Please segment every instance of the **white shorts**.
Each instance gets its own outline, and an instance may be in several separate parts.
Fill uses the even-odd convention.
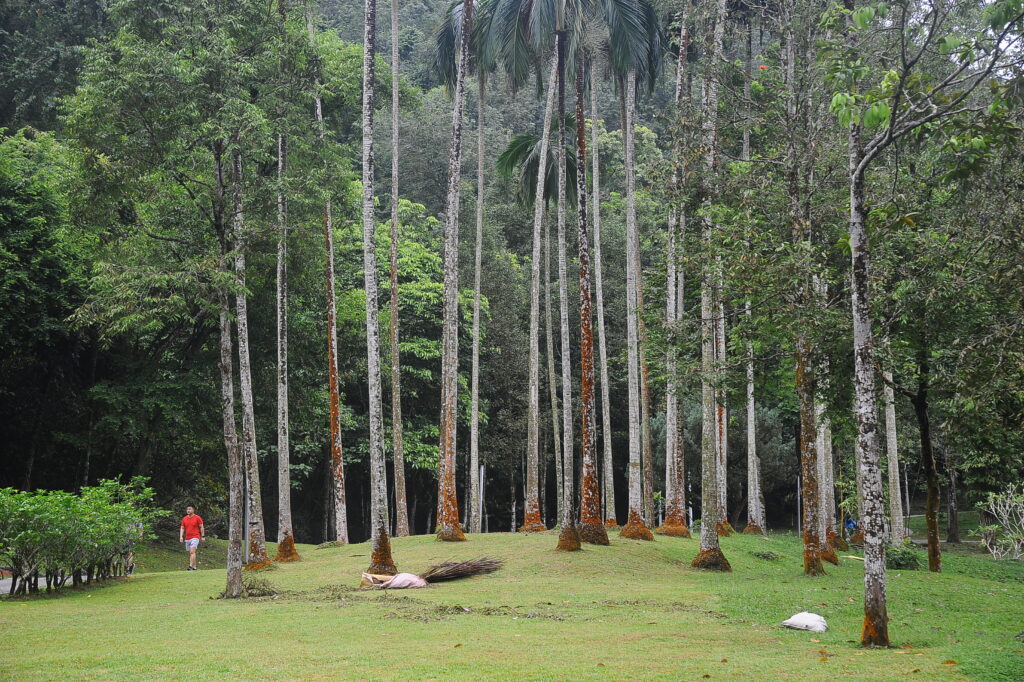
[[[185,540],[185,545],[186,551],[190,551],[197,548],[200,542],[200,538],[193,538]]]

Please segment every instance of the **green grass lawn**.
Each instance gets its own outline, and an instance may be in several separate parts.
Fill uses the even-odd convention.
[[[261,573],[279,595],[232,601],[212,599],[224,586],[223,568],[189,572],[178,570],[140,574],[105,586],[42,597],[0,601],[0,630],[5,633],[0,678],[20,680],[69,679],[483,679],[633,678],[690,679],[1017,679],[1024,679],[1024,641],[1015,638],[1024,628],[1024,566],[969,554],[946,554],[943,574],[908,571],[890,572],[889,597],[893,650],[863,650],[857,645],[862,614],[862,563],[848,558],[822,578],[808,579],[800,573],[800,543],[793,535],[725,537],[722,545],[735,570],[730,574],[706,574],[688,568],[698,542],[664,537],[652,543],[612,538],[612,545],[569,554],[555,552],[556,534],[494,534],[470,536],[468,543],[444,544],[423,536],[392,541],[397,564],[402,571],[419,572],[438,561],[488,555],[506,561],[499,573],[421,590],[386,593],[353,589],[369,559],[366,543],[320,550],[300,545],[304,560]],[[803,609],[824,615],[831,629],[822,634],[785,630],[777,623]],[[775,561],[753,556],[766,551],[779,556]]]

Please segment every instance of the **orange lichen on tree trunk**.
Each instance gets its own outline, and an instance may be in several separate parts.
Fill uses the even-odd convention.
[[[883,618],[874,618],[866,613],[862,628],[861,642],[863,646],[880,647],[888,648],[890,646],[887,629],[887,624]]]
[[[519,528],[519,532],[543,532],[547,530],[543,522],[538,502],[536,498],[527,501],[523,525]]]
[[[827,540],[834,549],[842,551],[849,551],[849,545],[845,539],[833,530],[830,530],[827,534]]]
[[[858,530],[853,534],[849,540],[849,543],[857,545],[864,543],[864,535],[862,531]]]
[[[575,525],[564,525],[561,530],[556,548],[556,550],[569,552],[581,550],[581,544],[580,533]]]
[[[735,531],[731,525],[728,521],[720,521],[716,526],[716,532],[719,537],[727,537],[732,535]]]
[[[645,540],[650,541],[654,540],[653,535],[642,519],[639,514],[635,509],[631,509],[629,515],[627,523],[620,532],[620,537],[631,539]]]
[[[810,530],[805,530],[803,534],[804,548],[803,556],[804,570],[805,574],[811,576],[825,575],[825,571],[822,562],[822,558],[821,551],[822,545]]]
[[[726,572],[731,572],[731,566],[726,558],[720,548],[716,547],[711,549],[700,551],[691,564],[693,568]]]
[[[839,565],[839,559],[834,547],[827,541],[820,545],[819,557],[824,561],[826,561],[834,565]]]
[[[614,530],[619,528],[619,526],[616,519],[612,518],[607,518],[604,523],[606,530]]]
[[[378,536],[374,541],[370,564],[366,571],[367,573],[381,575],[393,575],[397,574],[397,570],[394,564],[391,551],[390,541],[387,533],[383,530],[378,530]]]
[[[277,551],[272,561],[281,563],[297,561],[301,559],[296,549],[293,536],[289,534],[285,536],[284,540],[279,543]]]
[[[259,560],[251,561],[245,565],[244,570],[249,571],[265,569],[272,565],[272,561],[263,553]],[[249,557],[260,556],[260,545],[258,541],[254,539],[250,539],[249,544]]]
[[[692,538],[691,533],[685,523],[677,520],[666,518],[664,522],[653,531],[656,534],[664,535],[672,537]]]
[[[753,534],[762,535],[764,534],[763,529],[759,526],[753,523],[748,523],[748,524],[741,533],[746,534]]]

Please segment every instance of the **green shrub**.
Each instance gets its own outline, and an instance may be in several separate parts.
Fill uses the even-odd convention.
[[[908,543],[904,543],[889,548],[886,553],[886,568],[892,570],[920,570],[922,563],[921,553],[915,549]]]

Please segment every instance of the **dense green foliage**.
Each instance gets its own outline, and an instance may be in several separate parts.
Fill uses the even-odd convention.
[[[217,369],[218,292],[239,289],[219,265],[233,250],[225,235],[232,209],[217,189],[235,151],[242,159],[256,422],[266,519],[275,519],[275,195],[288,196],[289,241],[291,463],[297,539],[319,541],[327,535],[328,413],[322,206],[333,200],[344,447],[353,538],[363,538],[368,504],[365,320],[358,183],[363,3],[347,0],[316,3],[81,1],[11,3],[0,9],[0,410],[0,485],[71,490],[117,475],[147,475],[162,506],[196,505],[213,534],[226,536],[227,485]],[[731,2],[719,118],[720,165],[713,176],[696,178],[696,163],[706,148],[698,102],[705,79],[708,8],[702,3],[691,18],[693,38],[684,56],[694,94],[677,111],[672,102],[674,68],[651,68],[637,116],[637,198],[652,387],[655,489],[663,490],[665,349],[679,348],[689,504],[699,518],[699,274],[703,263],[720,261],[729,358],[716,369],[730,407],[728,510],[735,526],[745,514],[745,360],[748,341],[755,352],[758,443],[770,527],[795,526],[798,425],[793,363],[795,333],[805,329],[829,375],[820,385],[834,433],[843,509],[856,514],[852,402],[846,134],[850,121],[884,132],[893,89],[890,34],[878,29],[886,10],[864,5],[853,13],[802,6],[799,21],[821,26],[806,106],[814,123],[808,235],[794,240],[786,162],[796,134],[785,106],[781,31],[771,10]],[[927,375],[933,436],[944,478],[956,474],[961,502],[974,502],[1024,475],[1024,148],[1021,144],[1022,73],[1019,59],[992,76],[957,115],[927,125],[881,153],[868,176],[869,228],[874,256],[874,325],[882,343],[874,358],[900,388],[916,393]],[[460,254],[460,348],[469,349],[476,134],[485,136],[481,438],[487,528],[506,531],[521,515],[525,439],[531,217],[519,172],[540,135],[542,75],[498,70],[487,78],[486,130],[468,113]],[[434,66],[434,33],[449,5],[409,2],[400,6],[401,103],[399,290],[405,450],[413,531],[429,532],[435,501],[440,373],[441,227],[452,105]],[[588,86],[596,89],[603,249],[616,481],[626,480],[625,257],[626,206],[620,81],[597,48]],[[967,3],[904,85],[911,97],[924,91],[985,32],[1003,20],[1012,39],[1021,33],[1015,2]],[[680,206],[690,214],[679,263],[685,274],[684,319],[672,329],[664,324],[667,207]],[[910,402],[898,393],[899,445],[916,505],[923,486],[918,426]],[[555,489],[546,391],[542,391],[545,515],[553,523]],[[667,45],[656,62],[677,59],[680,2],[658,5]],[[381,189],[377,219],[379,281],[387,282],[388,198]],[[460,361],[459,444],[469,444],[468,352]],[[377,124],[379,189],[390,166],[390,119],[381,114]],[[274,157],[278,133],[289,139],[289,171],[279,184]],[[849,18],[862,42],[859,55],[847,54],[838,28]],[[826,292],[807,305],[794,292],[812,274]],[[328,136],[318,142],[312,110],[315,93],[322,97]],[[389,107],[389,68],[378,60],[378,107]],[[707,243],[693,225],[707,214],[718,228]],[[748,73],[743,57],[746,27],[751,27],[754,60]],[[673,191],[668,178],[685,161],[684,189]],[[578,348],[579,319],[573,310],[569,325],[573,350]],[[476,112],[476,81],[467,86],[466,112]],[[890,18],[916,5],[902,0],[887,8]],[[387,326],[386,285],[381,291],[382,337]],[[393,38],[381,20],[380,54]],[[747,128],[752,160],[740,160]],[[569,277],[569,299],[578,300],[576,276]]]
[[[152,537],[153,523],[165,513],[153,506],[154,490],[145,486],[145,479],[135,478],[128,485],[112,480],[100,481],[98,485],[83,487],[78,495],[60,491],[16,491],[10,488],[0,489],[0,562],[9,567],[14,579],[10,592],[20,594],[39,591],[39,578],[44,578],[46,591],[61,588],[70,578],[76,586],[83,580],[102,579],[125,574],[133,569],[134,546]]]

